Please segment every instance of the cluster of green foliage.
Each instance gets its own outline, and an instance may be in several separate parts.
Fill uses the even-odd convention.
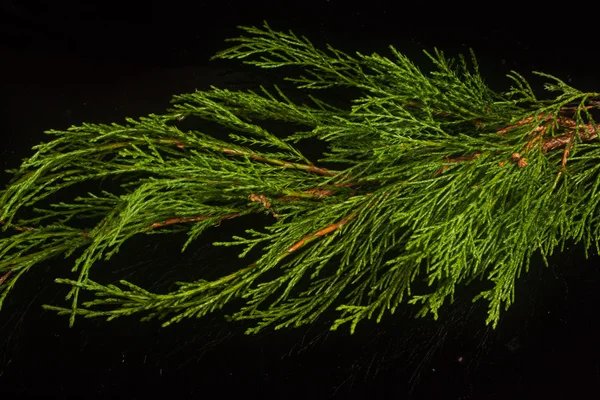
[[[506,93],[495,93],[482,81],[475,58],[448,59],[439,50],[427,54],[432,70],[424,72],[391,46],[391,57],[345,53],[328,46],[324,51],[315,47],[306,38],[272,30],[266,23],[262,28],[244,27],[249,36],[232,39],[234,46],[217,54],[215,58],[240,60],[261,68],[290,68],[304,75],[285,77],[299,90],[310,94],[323,89],[350,88],[358,94],[347,107],[334,106],[309,94],[311,104],[298,104],[277,87],[254,92],[215,89],[174,96],[172,108],[164,114],[126,120],[126,124],[86,124],[45,132],[54,139],[34,147],[35,153],[14,170],[11,182],[0,194],[0,218],[5,235],[0,241],[0,302],[28,269],[52,257],[79,255],[74,262],[75,279],[55,279],[70,286],[68,307],[44,306],[70,316],[71,325],[76,316],[115,318],[133,314],[161,318],[165,326],[188,317],[199,317],[223,307],[233,299],[244,299],[243,306],[229,318],[256,321],[249,333],[310,323],[330,307],[340,312],[331,329],[349,322],[352,333],[359,321],[393,312],[400,304],[417,304],[421,315],[436,314],[460,286],[476,280],[490,282],[489,288],[475,297],[489,301],[489,322],[495,327],[503,310],[514,301],[515,281],[537,251],[545,258],[569,239],[598,249],[600,148],[592,113],[600,93],[584,93],[547,74],[550,99],[538,99],[524,78],[515,72],[508,74],[513,86]],[[104,285],[90,278],[93,263],[111,258],[125,241],[136,235],[187,232],[189,237],[182,251],[208,229],[226,220],[259,213],[268,215],[273,223],[215,246],[242,246],[240,258],[259,248],[261,256],[220,279],[180,282],[172,293],[153,293],[127,281]],[[41,201],[78,183],[103,179],[118,180],[124,193],[87,193],[40,209]],[[191,116],[218,124],[230,133],[227,141],[195,129],[183,130],[180,121]],[[327,149],[321,160],[310,160],[298,150],[298,141],[319,139]],[[292,126],[296,133],[285,136],[266,130],[264,120]],[[93,300],[79,301],[85,290],[96,294]],[[72,221],[95,221],[86,228],[77,228]]]

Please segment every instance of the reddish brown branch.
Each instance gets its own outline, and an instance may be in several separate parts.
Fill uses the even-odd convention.
[[[561,116],[556,118],[546,117],[543,122],[551,120],[551,122],[537,127],[533,132],[540,132],[526,144],[526,149],[532,148],[541,141],[541,148],[544,153],[565,146],[561,163],[563,167],[566,166],[569,153],[574,144],[574,139],[576,134],[583,141],[589,141],[598,137],[598,126],[590,122],[586,124],[577,123],[576,121],[568,117]],[[563,135],[542,139],[548,128],[552,127],[565,130]]]
[[[19,231],[31,231],[35,229],[35,228],[32,227],[22,226],[11,225],[11,228],[15,229]],[[0,224],[5,225],[7,224],[7,222],[3,220],[0,220]]]
[[[326,235],[336,230],[349,223],[359,215],[360,209],[364,206],[364,202],[363,205],[359,206],[355,211],[348,216],[344,217],[339,221],[319,230],[316,232],[305,236],[298,241],[293,245],[287,249],[288,253],[294,252],[308,242],[318,237]],[[375,203],[375,199],[370,202],[367,208],[369,208]],[[367,194],[367,196],[371,196],[373,194]],[[387,196],[387,192],[386,192],[384,196]]]
[[[454,158],[446,158],[446,160],[445,161],[449,163],[454,162],[460,162],[473,160],[482,155],[482,153],[476,153],[470,156],[465,156]],[[435,176],[438,176],[451,166],[449,165],[444,165],[436,172]]]
[[[569,153],[573,145],[576,132],[579,137],[582,141],[589,141],[597,138],[599,126],[595,125],[591,122],[584,124],[578,123],[572,118],[564,116],[557,116],[544,114],[540,114],[536,116],[530,116],[497,131],[498,134],[503,135],[514,129],[525,125],[537,119],[542,123],[531,131],[536,135],[525,144],[525,150],[531,149],[541,142],[541,148],[544,153],[565,146],[561,163],[563,167],[566,165]],[[510,155],[512,159],[521,169],[528,165],[525,157],[518,153],[514,153]],[[481,153],[476,153],[471,156],[458,157],[453,159],[447,158],[445,162],[458,162],[469,161],[474,159],[481,155]],[[549,128],[563,129],[563,135],[547,138],[543,138]],[[436,173],[436,177],[450,167],[449,165],[443,165]],[[569,111],[577,110],[577,108],[571,107],[564,107],[559,111],[562,113]],[[585,106],[586,109],[594,108],[594,106]],[[499,164],[503,166],[504,162]]]
[[[338,192],[334,189],[328,189],[321,187],[301,191],[298,193],[303,195],[291,196],[287,195],[278,197],[277,200],[282,201],[292,201],[299,200],[306,197],[320,199],[324,197],[333,195]],[[351,187],[355,185],[354,183],[342,183],[340,184],[333,184],[330,186],[337,187]]]
[[[210,216],[198,216],[194,217],[177,217],[169,218],[165,220],[153,223],[149,225],[148,229],[154,229],[170,225],[179,223],[196,222],[205,220],[214,217]],[[229,214],[221,217],[217,225],[218,227],[223,220],[232,219],[239,216],[239,213]]]
[[[250,153],[246,153],[238,150],[226,148],[221,148],[221,151],[226,154],[241,156],[247,156],[251,159],[270,164],[274,164],[286,168],[300,169],[306,171],[316,173],[322,175],[333,176],[337,174],[324,168],[317,167],[313,165],[301,164],[293,163],[276,159],[270,159],[256,154]]]
[[[277,159],[272,159],[255,154],[250,152],[218,146],[214,146],[213,149],[223,152],[225,154],[237,156],[246,156],[251,159],[269,164],[276,165],[286,168],[291,168],[303,170],[321,175],[332,176],[336,175],[336,172],[327,170],[329,169],[317,167],[313,165],[294,163]],[[175,144],[177,148],[183,149],[188,145],[177,139],[161,139],[162,142]]]
[[[515,123],[497,131],[498,134],[503,135],[507,133],[509,131],[516,128],[527,124],[534,120],[534,119],[535,118],[532,116],[525,118]],[[536,116],[538,120],[542,120],[545,122],[553,118],[552,117],[551,115],[547,115],[541,114]]]
[[[10,270],[2,276],[0,278],[0,287],[12,274],[14,269],[12,269]]]

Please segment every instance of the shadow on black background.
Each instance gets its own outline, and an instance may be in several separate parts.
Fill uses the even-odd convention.
[[[485,306],[468,302],[468,292],[453,305],[445,307],[439,321],[410,319],[411,309],[387,317],[379,324],[363,322],[352,337],[345,328],[329,333],[329,314],[310,327],[245,336],[243,324],[229,324],[218,314],[199,320],[188,320],[162,330],[157,322],[141,323],[132,318],[108,322],[80,318],[71,330],[66,319],[41,310],[41,304],[64,304],[66,289],[53,283],[53,278],[68,276],[72,260],[60,260],[38,266],[21,280],[0,313],[0,393],[15,398],[35,395],[54,398],[83,397],[142,398],[150,394],[180,396],[249,395],[293,398],[326,397],[492,399],[552,396],[597,395],[600,372],[597,318],[598,255],[586,260],[577,245],[551,258],[551,269],[535,260],[529,274],[518,283],[516,304],[506,312],[496,332],[485,327]],[[15,0],[3,2],[0,42],[2,114],[1,170],[16,167],[35,144],[46,139],[42,132],[85,122],[121,122],[124,118],[164,112],[172,95],[215,86],[233,88],[255,86],[265,75],[233,62],[208,62],[209,57],[226,46],[224,39],[239,35],[236,25],[259,25],[266,19],[274,30],[293,30],[320,45],[328,43],[343,50],[385,53],[389,43],[418,62],[425,60],[419,50],[437,47],[452,56],[474,47],[482,73],[492,89],[507,89],[510,82],[502,77],[513,68],[527,75],[533,69],[553,74],[586,92],[600,89],[597,56],[590,51],[592,33],[541,28],[518,18],[485,24],[477,26],[446,14],[444,20],[421,11],[401,12],[381,1],[351,7],[338,0],[282,4],[221,2],[190,5],[154,2],[144,8],[128,9],[115,3],[55,4],[45,9]],[[181,254],[184,237],[133,239],[110,261],[96,266],[92,272],[101,283],[127,279],[146,287],[163,287],[176,280],[196,279],[203,274],[238,268],[245,261],[209,244],[262,221],[228,222],[210,231],[209,237]],[[1,172],[0,183],[7,184],[10,175]]]

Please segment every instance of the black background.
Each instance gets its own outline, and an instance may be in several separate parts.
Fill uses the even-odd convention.
[[[192,396],[313,397],[492,399],[540,397],[597,398],[600,369],[597,318],[598,255],[585,259],[581,247],[575,244],[552,257],[550,269],[535,259],[529,273],[518,282],[516,304],[507,311],[495,331],[485,327],[485,306],[468,302],[469,292],[444,309],[438,321],[411,319],[409,308],[386,318],[379,324],[369,321],[361,324],[353,336],[344,329],[328,332],[328,314],[311,327],[244,336],[245,324],[227,324],[220,314],[163,328],[156,322],[141,323],[133,318],[110,322],[79,319],[71,330],[66,319],[41,310],[41,304],[62,304],[66,290],[52,282],[56,276],[67,276],[72,260],[62,260],[38,266],[21,280],[0,313],[0,395],[9,399],[35,395],[52,398],[140,398],[152,395]],[[172,95],[215,86],[234,88],[255,85],[261,74],[232,62],[209,62],[207,58],[226,46],[224,39],[238,35],[237,25],[260,25],[264,19],[275,29],[303,34],[319,45],[328,43],[343,50],[385,53],[389,43],[418,62],[424,60],[420,49],[439,48],[451,56],[475,49],[484,78],[493,89],[506,90],[510,82],[503,77],[512,68],[526,75],[539,91],[541,82],[529,73],[535,69],[558,76],[583,91],[600,90],[597,36],[584,11],[500,9],[442,9],[432,3],[400,5],[396,2],[370,1],[353,4],[338,0],[306,2],[147,2],[134,7],[115,2],[37,3],[13,0],[2,2],[0,25],[1,169],[14,168],[44,136],[43,130],[64,128],[84,122],[123,122],[123,118],[163,112]],[[112,260],[94,268],[95,279],[106,282],[124,278],[145,286],[189,279],[244,264],[225,250],[211,248],[210,241],[223,240],[260,220],[248,220],[241,224],[232,221],[183,254],[179,250],[185,238],[135,239]],[[10,177],[2,170],[0,183],[6,184]]]

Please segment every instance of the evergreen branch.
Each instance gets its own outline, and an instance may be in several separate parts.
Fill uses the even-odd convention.
[[[437,317],[444,304],[452,302],[462,286],[480,280],[492,286],[475,297],[489,302],[487,323],[496,326],[502,311],[516,300],[515,283],[537,253],[544,259],[569,239],[600,250],[600,149],[594,113],[600,108],[600,93],[583,93],[552,76],[537,73],[551,82],[544,87],[556,97],[540,101],[523,76],[511,71],[512,88],[496,94],[484,83],[475,57],[450,59],[437,49],[425,53],[432,65],[426,74],[395,48],[390,48],[392,56],[347,54],[329,46],[322,51],[302,36],[274,31],[266,24],[261,28],[241,28],[251,36],[232,39],[237,44],[214,57],[239,60],[263,68],[293,67],[304,75],[286,77],[301,91],[353,88],[360,92],[344,107],[334,107],[310,93],[311,106],[297,101],[294,93],[261,87],[260,92],[212,89],[173,96],[172,107],[164,114],[126,120],[124,124],[84,124],[61,131],[46,131],[53,139],[34,147],[35,153],[18,168],[6,189],[0,192],[0,221],[5,238],[0,238],[0,305],[19,277],[35,265],[55,257],[78,254],[72,269],[73,279],[60,278],[55,281],[71,286],[69,307],[44,306],[74,320],[76,316],[115,318],[137,314],[161,319],[165,325],[217,311],[236,298],[245,303],[228,318],[256,322],[248,333],[310,324],[330,308],[340,312],[331,329],[348,324],[352,333],[364,318],[380,319],[404,305],[418,305],[418,315]],[[214,245],[242,247],[240,258],[258,250],[261,255],[235,272],[210,281],[178,282],[178,288],[170,293],[153,293],[123,279],[118,286],[91,280],[92,267],[99,259],[108,260],[134,235],[187,232],[182,252],[208,229],[228,220],[259,212],[272,216],[271,223]],[[70,197],[68,189],[84,182],[108,178],[118,186],[114,191]],[[215,122],[229,137],[225,141],[195,129],[182,130],[180,122],[187,118]],[[320,140],[327,148],[322,160],[310,160],[295,145],[308,138]],[[286,137],[264,127],[263,121],[276,121],[299,130]],[[427,290],[416,290],[415,280],[427,283]],[[46,205],[49,195],[58,195],[61,201]],[[95,300],[79,299],[88,292],[94,292]],[[86,228],[71,226],[76,219]]]

